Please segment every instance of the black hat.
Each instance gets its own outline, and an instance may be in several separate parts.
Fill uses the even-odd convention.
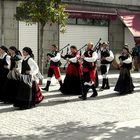
[[[124,49],[128,51],[129,53],[129,48],[127,44],[125,44],[123,48]]]
[[[6,52],[7,53],[8,52],[8,48],[6,46],[2,45],[0,48]]]

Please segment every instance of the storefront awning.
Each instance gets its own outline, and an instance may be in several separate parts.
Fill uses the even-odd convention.
[[[75,9],[66,9],[65,11],[69,13],[70,14],[69,17],[74,18],[84,18],[95,19],[99,19],[112,20],[116,19],[117,16],[116,13],[105,12],[99,11],[101,12],[97,11],[98,12],[94,11],[83,10]]]
[[[128,28],[134,37],[134,39],[136,43],[140,43],[140,13],[138,13],[130,12],[132,13],[128,12],[118,12],[118,15],[122,21]]]

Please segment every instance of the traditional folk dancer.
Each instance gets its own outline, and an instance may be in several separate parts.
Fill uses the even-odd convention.
[[[109,47],[108,43],[104,42],[101,46],[101,47],[98,54],[99,55],[100,65],[101,74],[103,78],[102,82],[102,86],[101,86],[100,90],[109,89],[110,87],[109,83],[108,74],[110,68],[110,64],[111,64],[114,58],[114,54],[113,53],[109,48]]]
[[[40,103],[43,99],[45,97],[41,94],[41,90],[40,90],[38,85],[36,81],[34,80],[34,76],[37,74],[39,69],[36,63],[33,58],[34,58],[34,56],[31,49],[32,48],[26,47],[22,50],[24,58],[22,61],[21,68],[20,83],[18,91],[14,105],[15,107],[19,107],[21,109],[28,109],[35,106],[35,104],[36,104]]]
[[[10,58],[11,57],[7,54],[8,50],[7,47],[3,46],[1,46],[0,49],[0,91],[1,89],[0,96],[0,101],[4,101],[4,96],[3,92],[4,90],[4,86],[7,80],[7,75],[9,71],[11,63]]]
[[[3,90],[4,98],[4,102],[7,103],[14,103],[17,93],[17,92],[19,85],[19,81],[14,79],[10,77],[10,72],[11,74],[14,69],[18,70],[19,68],[20,63],[21,65],[21,61],[22,57],[20,52],[15,46],[11,46],[9,49],[9,54],[11,57],[11,62],[10,71],[7,76],[8,79],[4,87],[4,92]]]
[[[96,70],[96,61],[98,57],[97,53],[94,51],[93,50],[93,43],[92,42],[88,43],[88,45],[86,51],[84,53],[81,57],[83,60],[83,83],[84,81],[83,85],[84,84],[83,88],[83,92],[82,96],[79,96],[79,98],[83,99],[81,100],[86,100],[87,98],[87,94],[90,88],[93,90],[93,94],[89,97],[96,97],[98,94],[95,87],[93,79],[95,68]]]
[[[119,66],[120,70],[120,74],[118,80],[114,89],[114,90],[119,92],[119,95],[125,94],[132,93],[134,89],[134,87],[132,79],[130,72],[130,71],[132,68],[132,58],[129,52],[128,46],[127,48],[126,46],[122,49],[122,53],[120,57],[119,58],[120,62]]]
[[[56,45],[54,44],[53,43],[51,50],[52,48],[52,52],[47,54],[48,60],[49,62],[50,60],[50,65],[48,70],[48,74],[46,86],[43,88],[42,89],[42,90],[49,91],[49,87],[51,83],[51,79],[54,74],[55,76],[55,77],[58,81],[60,85],[60,89],[62,85],[61,72],[60,74],[60,69],[61,61],[60,63],[61,56],[59,52],[58,53],[58,49]]]
[[[78,60],[80,57],[80,55],[78,51],[77,50],[76,46],[71,46],[70,48],[70,52],[71,51],[69,55],[65,55],[64,58],[65,59],[67,60],[68,64],[68,66],[66,70],[66,74],[62,87],[60,89],[61,92],[66,95],[82,95],[82,72],[81,74],[82,70],[82,66],[80,62],[78,62]]]

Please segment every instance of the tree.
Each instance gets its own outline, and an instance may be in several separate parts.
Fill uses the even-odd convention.
[[[65,20],[67,19],[68,15],[65,11],[65,5],[60,1],[62,0],[31,0],[29,1],[25,1],[21,2],[18,8],[17,9],[17,13],[15,15],[16,19],[21,21],[25,21],[30,24],[31,23],[32,25],[32,22],[39,23],[40,27],[40,34],[39,51],[39,67],[42,72],[42,68],[43,50],[43,38],[44,28],[47,23],[51,23],[51,24],[55,23],[59,23],[61,31],[62,30],[64,30],[65,24]]]

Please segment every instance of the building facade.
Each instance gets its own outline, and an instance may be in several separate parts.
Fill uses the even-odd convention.
[[[91,41],[96,45],[96,44],[101,37],[102,41],[109,41],[110,47],[115,53],[115,54],[119,53],[124,44],[128,44],[130,48],[134,47],[135,43],[139,43],[140,31],[140,27],[137,25],[140,21],[140,5],[139,0],[62,0],[62,2],[66,4],[66,10],[69,14],[69,18],[66,22],[66,31],[64,34],[59,32],[59,28],[58,24],[51,25],[49,24],[46,25],[44,33],[44,57],[43,59],[44,69],[46,69],[45,66],[46,55],[50,48],[51,44],[58,44],[60,49],[68,44],[75,45],[79,48]],[[24,22],[16,21],[13,15],[16,13],[16,9],[19,3],[15,0],[2,0],[0,3],[0,45],[3,44],[9,47],[9,46],[13,45],[17,46],[20,50],[26,46],[30,46],[33,50],[35,55],[35,59],[38,60],[39,44],[39,24],[28,25]]]

